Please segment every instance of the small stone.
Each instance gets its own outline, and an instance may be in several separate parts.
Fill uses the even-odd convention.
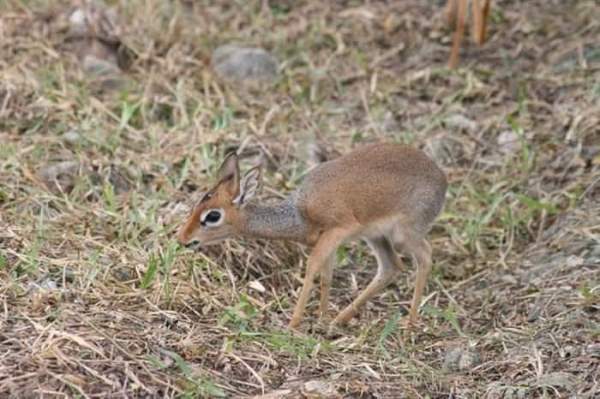
[[[85,11],[80,8],[78,8],[73,11],[69,17],[70,33],[76,35],[76,34],[83,35],[87,30],[87,19],[85,13]]]
[[[294,392],[290,389],[278,389],[278,390],[267,393],[263,395],[259,395],[251,397],[251,399],[286,399],[295,397],[297,396],[291,396]]]
[[[327,382],[319,380],[313,380],[305,383],[302,390],[304,395],[308,398],[333,398],[338,397],[337,391],[332,383]]]
[[[76,278],[76,272],[72,269],[69,267],[65,267],[62,271],[57,277],[58,280],[62,281],[64,277],[64,281],[70,283],[74,282]]]
[[[119,20],[115,7],[108,8],[104,2],[92,0],[88,1],[76,8],[68,15],[69,33],[70,37],[99,37],[110,40],[118,37],[120,33]]]
[[[64,141],[70,144],[76,144],[80,142],[82,138],[82,137],[78,131],[74,130],[71,130],[67,132],[62,135]]]
[[[472,120],[461,114],[457,113],[450,116],[445,119],[445,122],[448,127],[466,131],[471,132],[475,132],[478,126],[476,122]]]
[[[47,187],[50,190],[54,192],[69,192],[74,188],[75,180],[80,168],[80,164],[75,161],[62,161],[45,166],[38,171],[38,175]]]
[[[497,139],[498,147],[501,153],[508,154],[514,153],[520,150],[522,145],[519,137],[513,130],[507,130],[509,131],[504,131],[500,133]]]
[[[428,140],[426,150],[436,161],[445,166],[455,165],[462,159],[465,157],[465,149],[463,145],[460,141],[448,134],[442,137]]]
[[[562,372],[554,372],[542,375],[537,378],[536,385],[540,387],[548,387],[563,388],[567,390],[572,391],[578,383],[577,378],[572,374],[566,372]]]
[[[394,134],[400,130],[400,127],[398,122],[395,116],[392,111],[387,111],[383,116],[380,126],[381,130],[385,133],[390,133]]]
[[[249,82],[253,81],[263,83],[272,81],[276,79],[278,72],[278,62],[276,58],[263,49],[259,48],[243,47],[235,45],[224,45],[215,50],[212,57],[212,66],[219,77],[227,81]]]
[[[481,363],[480,355],[472,348],[462,348],[458,347],[453,349],[446,354],[444,361],[444,368],[455,371],[467,371],[472,369]]]
[[[94,75],[99,76],[115,75],[120,73],[118,66],[112,62],[98,58],[92,55],[85,55],[83,62],[83,68],[86,72]]]
[[[587,345],[587,347],[585,349],[586,354],[587,354],[594,357],[600,358],[600,343],[594,343]]]
[[[108,176],[108,182],[112,185],[114,190],[116,194],[121,194],[127,192],[131,189],[131,184],[129,180],[130,177],[126,169],[111,165]]]
[[[45,291],[45,292],[57,290],[59,288],[58,287],[57,283],[53,280],[49,278],[45,278],[45,279],[37,283],[31,282],[28,285],[28,291],[31,293],[37,293],[41,291]]]
[[[114,90],[118,90],[126,86],[127,81],[123,76],[120,69],[117,64],[116,56],[112,56],[108,53],[105,59],[99,58],[93,55],[89,54],[84,56],[82,67],[85,72],[89,75],[93,83],[97,84],[101,89],[109,91]]]
[[[112,274],[117,280],[122,282],[134,280],[134,277],[132,273],[131,270],[130,270],[126,268],[116,268],[112,270]]]
[[[517,285],[518,283],[518,281],[515,276],[507,274],[504,275],[500,277],[500,279],[503,282],[507,284],[513,285]]]
[[[569,358],[574,356],[577,355],[578,351],[576,347],[572,345],[567,345],[566,347],[560,348],[559,353],[562,358]]]
[[[264,286],[261,282],[257,280],[254,280],[248,283],[249,288],[250,288],[261,293],[265,293],[266,292],[266,288]]]
[[[576,255],[570,255],[566,260],[566,264],[569,268],[573,268],[578,267],[584,264],[585,260],[581,257]]]
[[[39,285],[41,289],[48,290],[56,290],[58,287],[56,282],[50,279],[45,279]]]

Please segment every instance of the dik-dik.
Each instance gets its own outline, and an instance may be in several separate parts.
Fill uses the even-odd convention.
[[[431,249],[425,237],[443,206],[447,187],[446,175],[422,151],[398,144],[373,144],[364,146],[334,160],[320,164],[307,175],[300,186],[285,199],[274,205],[263,205],[253,200],[261,179],[260,167],[254,167],[241,178],[237,155],[228,154],[219,170],[217,182],[195,205],[188,219],[178,232],[178,241],[182,244],[198,243],[202,246],[215,244],[233,236],[244,236],[252,238],[284,239],[302,242],[312,246],[302,288],[289,325],[290,329],[299,326],[316,276],[320,274],[320,317],[326,316],[336,250],[341,245],[356,238],[365,240],[375,255],[378,267],[376,275],[363,292],[333,320],[333,324],[342,324],[351,319],[366,302],[393,281],[404,268],[397,251],[412,256],[417,266],[416,282],[409,317],[410,322],[416,321],[422,295],[431,267]]]

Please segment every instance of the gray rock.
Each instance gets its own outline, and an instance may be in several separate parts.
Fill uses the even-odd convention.
[[[395,134],[400,130],[400,126],[395,116],[392,111],[387,110],[383,116],[379,125],[380,129],[385,133],[390,134]]]
[[[225,45],[216,49],[213,54],[211,62],[213,68],[218,76],[224,80],[228,81],[243,82],[256,82],[265,83],[274,81],[278,74],[278,62],[276,58],[263,49],[259,48],[242,47],[235,45]]]
[[[448,370],[457,371],[467,371],[472,369],[481,363],[480,355],[472,348],[464,348],[458,347],[449,351],[446,355],[444,361],[444,368]]]
[[[475,132],[478,127],[477,123],[471,119],[461,114],[457,113],[446,117],[445,122],[448,127],[466,131],[471,132]]]
[[[97,56],[89,54],[84,56],[82,67],[84,71],[88,74],[92,82],[96,84],[103,90],[118,90],[126,86],[127,82],[117,64],[116,56],[109,56],[105,59],[96,57]]]
[[[51,191],[56,192],[70,192],[74,186],[76,177],[79,172],[80,164],[75,161],[64,161],[51,164],[41,168],[38,172],[38,176]]]
[[[37,293],[41,291],[49,292],[50,291],[54,291],[58,289],[58,287],[57,283],[53,280],[49,278],[44,278],[44,279],[36,283],[31,281],[28,285],[28,292],[31,293]]]
[[[83,60],[82,66],[84,71],[91,74],[98,76],[104,77],[113,75],[117,75],[121,72],[117,65],[113,62],[103,59],[98,58],[92,55],[86,55]]]
[[[332,383],[320,380],[314,380],[305,382],[302,390],[304,395],[307,397],[316,398],[334,398],[339,396],[335,387]]]
[[[427,143],[426,151],[435,160],[445,166],[449,166],[457,164],[462,159],[466,158],[466,151],[462,142],[449,134],[448,134],[438,138],[428,140]]]
[[[497,138],[497,142],[499,151],[505,154],[514,154],[521,150],[522,146],[522,141],[518,135],[512,130],[508,130],[500,133]]]
[[[114,7],[107,7],[103,1],[87,1],[72,10],[67,17],[68,18],[69,36],[72,38],[97,37],[109,41],[117,40],[121,32],[119,21],[119,17]]]
[[[541,387],[550,387],[561,388],[565,389],[569,391],[573,391],[580,382],[575,375],[565,372],[558,371],[542,375],[537,378],[537,381],[534,382],[534,385]]]
[[[83,9],[77,8],[70,14],[69,19],[69,25],[70,31],[68,32],[72,35],[84,35],[87,30],[87,18]]]
[[[64,133],[62,137],[65,142],[71,144],[77,144],[81,141],[82,137],[80,133],[76,130],[68,130],[70,131]]]

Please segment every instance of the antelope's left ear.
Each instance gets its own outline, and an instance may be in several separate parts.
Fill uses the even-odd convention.
[[[259,189],[262,178],[261,170],[260,166],[256,166],[248,171],[241,180],[240,185],[240,191],[238,196],[233,200],[233,204],[239,207],[244,207],[248,200],[254,197],[258,190]]]
[[[235,198],[240,195],[239,189],[240,185],[240,175],[238,162],[238,158],[235,152],[230,152],[225,158],[222,164],[219,169],[218,174],[219,183],[218,184],[225,188],[227,192],[231,198]]]

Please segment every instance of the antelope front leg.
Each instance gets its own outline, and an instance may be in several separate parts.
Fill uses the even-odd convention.
[[[320,296],[319,315],[319,319],[323,320],[327,317],[330,293],[331,283],[333,275],[334,264],[332,255],[326,261],[324,266],[320,274]]]
[[[316,275],[323,267],[329,263],[329,260],[333,255],[338,246],[342,243],[347,234],[344,230],[332,230],[322,234],[308,258],[306,274],[304,278],[303,286],[294,310],[293,315],[289,323],[288,328],[294,328],[298,326],[301,320],[312,289],[314,284],[314,279]],[[328,273],[329,269],[324,272]]]
[[[467,8],[467,0],[458,0],[456,15],[456,27],[455,32],[453,37],[453,41],[449,63],[449,68],[455,68],[458,64],[459,54],[460,50],[460,46],[464,35],[465,25],[465,19]]]

